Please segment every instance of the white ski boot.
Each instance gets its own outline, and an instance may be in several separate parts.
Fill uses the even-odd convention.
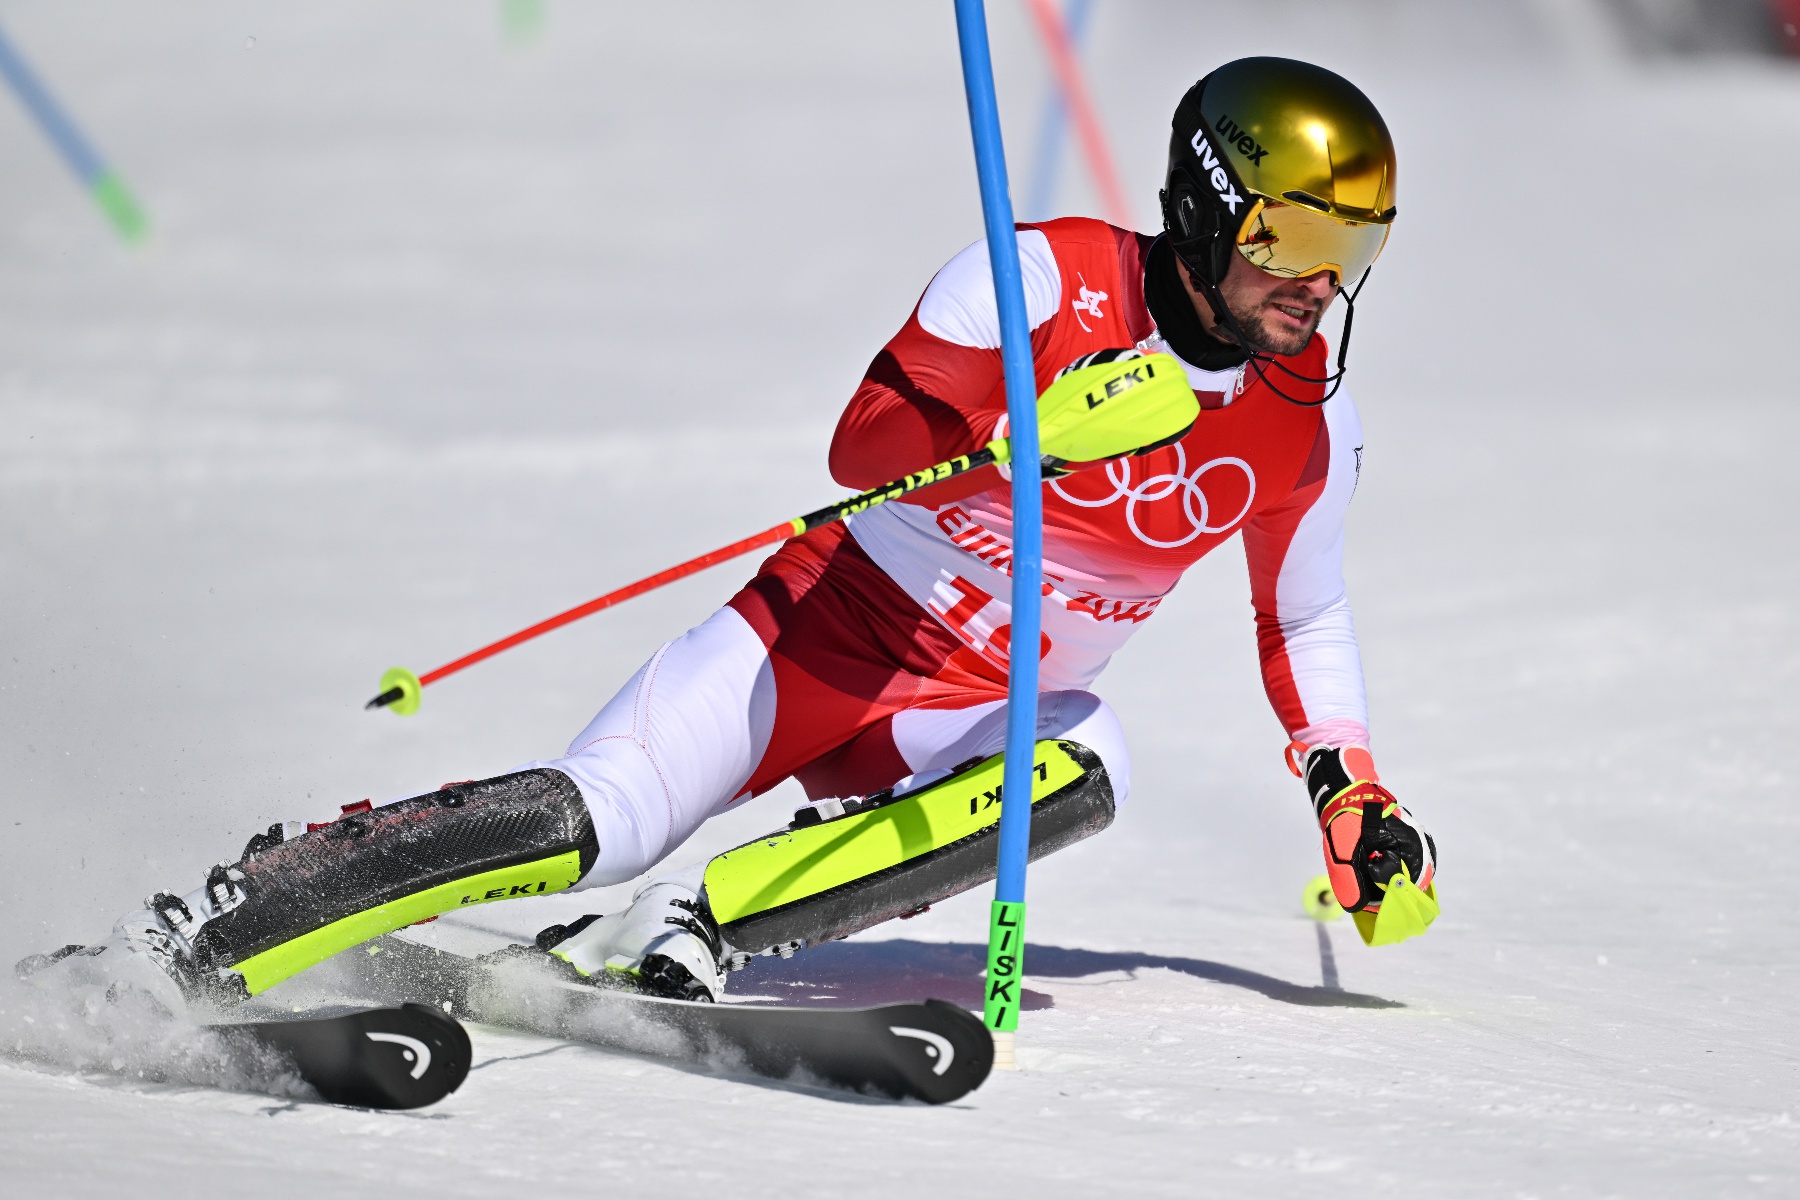
[[[47,955],[33,955],[17,963],[15,973],[36,988],[66,992],[83,999],[117,1006],[134,994],[171,1016],[181,1015],[202,990],[194,981],[186,941],[154,907],[157,901],[177,899],[161,893],[146,900],[146,907],[120,918],[107,938],[90,946],[71,945]],[[174,920],[193,929],[194,921],[176,915]]]
[[[103,941],[90,946],[70,945],[52,953],[30,956],[16,963],[15,974],[34,988],[70,996],[87,1009],[144,1007],[169,1019],[187,1012],[186,993],[174,976],[164,967],[165,953],[141,936],[145,931],[116,930]]]
[[[660,997],[705,1002],[716,1001],[723,991],[724,973],[720,964],[725,952],[713,919],[698,894],[697,878],[690,883],[684,875],[651,880],[638,889],[626,910],[607,916],[587,916],[565,926],[552,926],[538,935],[537,946],[571,966],[581,977],[600,983],[622,984]]]
[[[209,970],[194,946],[204,924],[245,901],[244,874],[232,864],[220,863],[211,870],[205,883],[183,898],[162,891],[145,899],[143,907],[120,918],[107,938],[91,946],[70,945],[49,954],[32,955],[16,963],[15,975],[44,990],[66,990],[81,997],[117,1005],[129,992],[145,998],[174,1017],[197,1003],[222,1007],[240,998],[215,970]]]

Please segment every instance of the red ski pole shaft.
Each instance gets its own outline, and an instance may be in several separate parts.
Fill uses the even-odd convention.
[[[686,561],[565,611],[490,644],[420,676],[420,686],[425,686],[513,647],[587,616],[761,547],[793,536],[797,531],[793,522],[785,522],[760,533]]]
[[[416,678],[402,668],[391,669],[383,679],[384,690],[364,706],[369,709],[393,706],[405,715],[417,710],[419,689],[511,648],[587,616],[763,546],[769,545],[973,470],[1008,459],[1008,446],[1003,438],[980,449],[846,499],[669,568],[567,610],[478,649]]]

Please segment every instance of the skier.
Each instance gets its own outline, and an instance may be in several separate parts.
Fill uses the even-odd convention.
[[[910,813],[927,833],[806,843],[771,836],[686,874],[651,879],[623,912],[545,930],[538,948],[563,969],[673,997],[712,1000],[749,953],[834,938],[991,879],[995,757],[1004,743],[1011,544],[1008,468],[986,467],[787,541],[714,616],[659,649],[557,759],[378,807],[358,804],[327,825],[275,824],[185,896],[158,892],[102,941],[21,963],[36,981],[94,988],[138,987],[167,1003],[254,994],[351,944],[467,904],[638,879],[715,814],[792,776],[814,801],[792,828]],[[1434,843],[1379,781],[1370,752],[1362,671],[1342,574],[1343,518],[1361,467],[1359,418],[1318,327],[1336,296],[1347,302],[1382,249],[1395,215],[1395,153],[1381,115],[1353,84],[1316,65],[1255,57],[1221,66],[1190,88],[1175,111],[1158,238],[1077,217],[1017,227],[1046,459],[1038,776],[1046,793],[1033,809],[1034,856],[1104,827],[1130,789],[1126,743],[1115,713],[1089,689],[1106,664],[1198,558],[1242,533],[1265,687],[1319,820],[1332,891],[1371,941],[1419,934],[1435,914]],[[869,368],[835,430],[829,465],[839,483],[862,489],[1003,440],[1007,426],[997,310],[985,241],[952,257]],[[1186,409],[1161,398],[1173,379]]]

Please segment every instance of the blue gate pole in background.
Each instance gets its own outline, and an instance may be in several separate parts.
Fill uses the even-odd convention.
[[[1007,728],[998,843],[998,876],[991,911],[984,1016],[996,1039],[996,1065],[1010,1067],[1021,993],[1026,876],[1036,737],[1042,578],[1042,500],[1034,370],[984,11],[982,0],[955,0],[959,44],[1000,324],[1009,421],[1013,539]]]
[[[129,243],[141,242],[148,233],[148,220],[121,178],[111,170],[21,55],[4,31],[0,28],[0,70],[21,101],[123,239]]]

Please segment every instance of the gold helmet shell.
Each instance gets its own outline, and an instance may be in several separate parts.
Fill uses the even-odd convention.
[[[1203,82],[1198,106],[1215,146],[1226,155],[1245,189],[1268,201],[1294,203],[1348,222],[1387,224],[1394,220],[1396,160],[1392,138],[1379,112],[1363,92],[1343,77],[1323,68],[1295,60],[1263,57],[1240,59],[1214,70]]]

